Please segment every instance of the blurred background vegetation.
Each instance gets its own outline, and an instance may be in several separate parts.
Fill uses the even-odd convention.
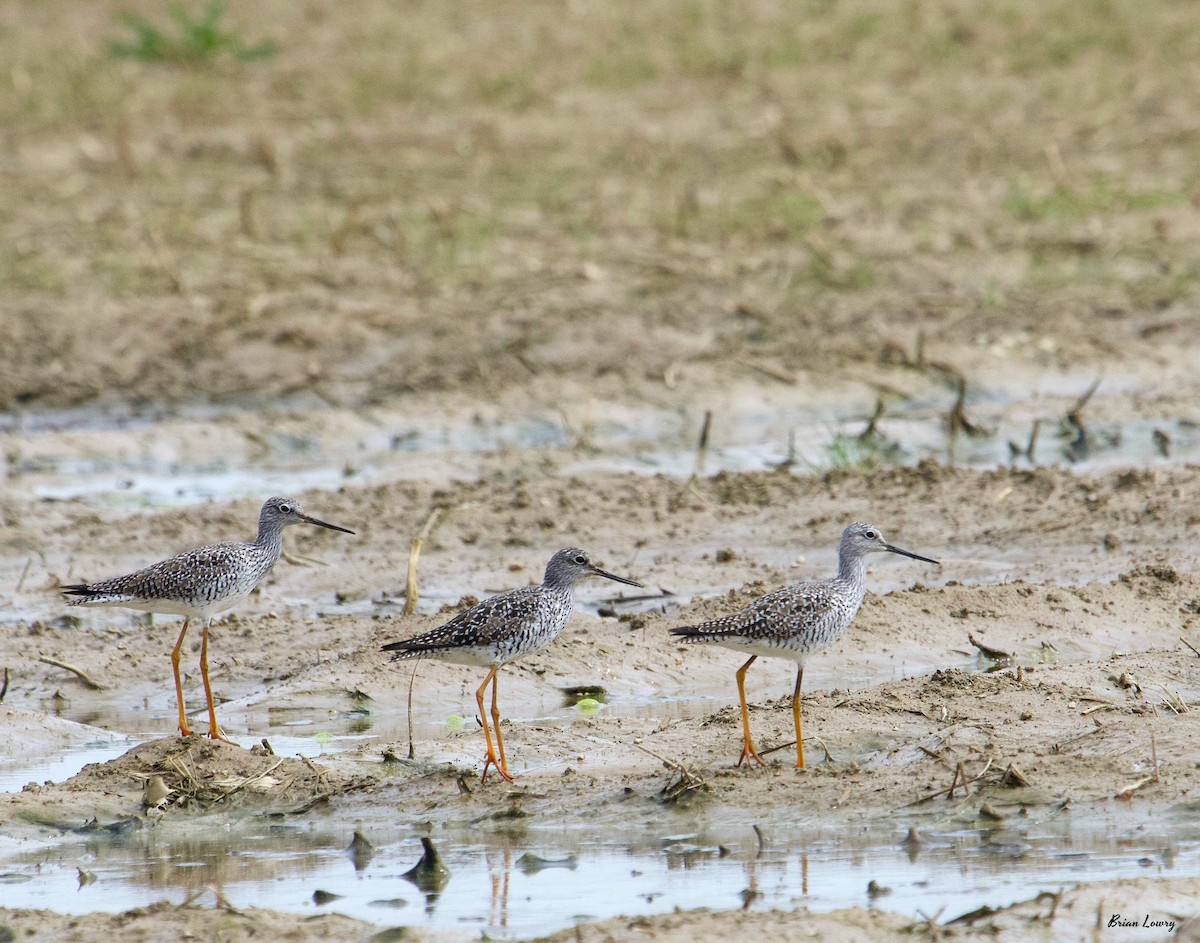
[[[15,0],[0,7],[0,336],[9,366],[0,377],[0,407],[278,395],[321,381],[329,396],[356,403],[422,389],[493,388],[554,372],[632,387],[688,362],[723,367],[748,358],[789,370],[869,370],[917,332],[943,346],[980,347],[1059,366],[1112,352],[1126,335],[1094,330],[1103,321],[1141,342],[1152,335],[1159,311],[1191,310],[1200,282],[1200,127],[1194,102],[1200,31],[1189,0],[650,0],[634,5],[557,0],[461,5],[416,0],[345,3],[267,1],[250,4]]]

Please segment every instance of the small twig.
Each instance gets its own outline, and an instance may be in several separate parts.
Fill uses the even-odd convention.
[[[926,802],[944,795],[949,796],[952,790],[961,785],[969,796],[968,786],[981,780],[988,773],[994,761],[989,757],[983,769],[976,775],[968,779],[964,774],[960,783],[959,778],[959,770],[963,769],[961,761],[955,771],[955,778],[950,787],[931,793],[905,804],[902,808],[908,808]]]
[[[1083,426],[1082,419],[1082,412],[1085,407],[1097,390],[1101,382],[1101,378],[1097,377],[1084,393],[1078,398],[1072,407],[1067,413],[1067,419],[1077,428],[1082,430]]]
[[[705,780],[699,776],[693,767],[688,767],[653,750],[634,740],[633,745],[644,752],[656,758],[666,766],[678,773],[679,779],[676,783],[668,784],[661,793],[662,799],[666,802],[673,802],[683,794],[706,786]]]
[[[1129,800],[1136,791],[1153,782],[1157,782],[1157,775],[1149,775],[1129,785],[1115,794],[1115,798],[1123,800]]]
[[[766,376],[791,386],[797,385],[797,380],[795,376],[783,370],[758,363],[745,359],[739,359],[734,361]]]
[[[965,782],[966,778],[965,770],[962,761],[958,761],[955,768],[950,786],[947,793],[947,798],[953,798],[957,784],[962,779],[965,797],[970,795],[970,794]]]
[[[708,448],[710,428],[713,414],[711,410],[705,410],[704,417],[698,442],[693,477],[697,477],[703,474]]]
[[[306,557],[301,553],[290,553],[283,551],[280,556],[294,566],[330,566],[326,561],[317,557]]]
[[[418,598],[417,572],[417,566],[421,550],[424,542],[429,536],[441,513],[441,508],[433,508],[428,516],[419,534],[412,540],[407,574],[406,591],[406,599],[403,611],[403,615],[410,615],[415,612]]]
[[[27,575],[33,561],[33,556],[31,555],[26,562],[15,587],[15,592],[21,592],[23,586]]]
[[[260,780],[267,776],[277,768],[284,762],[284,758],[278,758],[274,764],[270,767],[253,776],[247,778],[238,784],[222,792],[215,801],[221,801],[244,789],[251,784]]]
[[[7,693],[9,682],[9,670],[6,666],[3,670],[3,683],[0,687],[0,702],[2,704]]]
[[[871,439],[878,434],[877,426],[884,413],[885,409],[884,403],[882,397],[878,397],[874,411],[863,431],[859,434],[858,439],[861,441],[866,441]]]
[[[1200,658],[1200,649],[1199,649],[1182,636],[1180,636],[1180,640],[1195,654]]]
[[[284,551],[281,555],[284,560],[290,564],[300,566],[310,566],[312,565],[329,566],[329,563],[318,558],[302,555],[297,555]]]
[[[417,667],[417,663],[414,661],[413,670],[410,679],[410,683],[408,687],[407,714],[408,744],[408,759],[415,759],[415,753],[413,729],[412,708],[413,689]]]
[[[1007,660],[1013,658],[1013,653],[987,645],[978,641],[971,633],[968,633],[968,639],[971,645],[978,649],[983,655],[991,659],[998,660]]]
[[[947,417],[947,423],[949,431],[952,436],[961,431],[970,437],[978,437],[990,434],[988,430],[970,420],[967,416],[965,411],[966,389],[966,379],[960,375],[957,382],[957,393],[955,402]]]
[[[56,667],[66,670],[76,676],[88,688],[99,691],[106,690],[106,686],[94,680],[83,670],[62,661],[48,657],[39,657],[38,661]]]

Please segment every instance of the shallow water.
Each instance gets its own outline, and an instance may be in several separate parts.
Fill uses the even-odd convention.
[[[1041,379],[1036,387],[981,389],[968,404],[971,417],[987,434],[948,436],[945,415],[954,396],[940,393],[895,404],[879,422],[877,438],[861,439],[871,409],[862,389],[816,402],[812,391],[778,391],[767,401],[758,388],[727,390],[713,420],[707,453],[700,462],[696,449],[704,411],[642,404],[600,405],[573,419],[534,405],[522,416],[449,409],[432,416],[412,411],[309,409],[269,424],[248,421],[237,409],[195,405],[146,416],[79,411],[26,417],[0,425],[0,433],[14,443],[0,466],[10,487],[43,500],[78,500],[110,506],[175,505],[336,487],[350,480],[364,485],[406,480],[474,479],[488,472],[496,458],[518,452],[554,465],[561,475],[613,470],[678,475],[771,469],[784,464],[804,473],[832,468],[914,464],[924,459],[977,467],[1032,463],[1009,446],[1026,447],[1034,420],[1042,421],[1034,455],[1037,464],[1064,464],[1084,471],[1120,465],[1151,466],[1200,461],[1200,422],[1172,415],[1092,422],[1084,439],[1060,422],[1074,390],[1088,386],[1083,377]],[[1109,378],[1088,407],[1100,411],[1107,396],[1129,395],[1128,385]]]
[[[379,924],[467,930],[501,938],[549,933],[582,920],[667,912],[675,908],[830,909],[867,904],[913,916],[941,914],[943,921],[986,904],[994,907],[1097,878],[1200,874],[1200,825],[1165,821],[1148,828],[1075,820],[1066,812],[1010,830],[970,829],[928,833],[921,848],[910,849],[894,826],[866,826],[858,836],[824,835],[819,825],[769,831],[763,847],[752,834],[672,834],[644,828],[622,835],[528,828],[519,837],[451,832],[433,838],[449,876],[441,889],[424,891],[403,877],[423,854],[416,835],[393,836],[385,823],[365,823],[362,828],[375,845],[373,856],[356,861],[347,850],[351,836],[327,830],[318,823],[296,826],[258,821],[206,829],[202,821],[176,827],[67,840],[0,861],[0,882],[21,905],[69,912],[116,911],[161,900],[177,902],[213,886],[234,906],[259,906],[295,913],[338,912]],[[317,891],[339,896],[322,905],[313,900]],[[871,899],[866,891],[870,881],[887,890]]]

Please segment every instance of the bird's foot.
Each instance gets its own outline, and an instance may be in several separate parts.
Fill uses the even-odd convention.
[[[235,741],[226,736],[216,723],[210,725],[208,737],[213,740],[219,740],[233,745],[237,745]]]
[[[746,740],[737,764],[738,768],[752,758],[761,766],[765,767],[767,765],[757,751],[752,741]]]
[[[511,783],[514,781],[507,769],[493,754],[489,753],[485,759],[485,763],[481,779],[481,783],[485,783],[490,767],[494,767],[496,772],[507,782]]]

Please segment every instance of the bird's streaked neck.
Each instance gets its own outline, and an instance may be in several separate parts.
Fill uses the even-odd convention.
[[[837,578],[856,587],[865,588],[866,570],[865,554],[854,554],[844,550],[839,550],[839,568]]]
[[[282,552],[282,535],[283,527],[281,523],[265,518],[260,518],[259,529],[255,544],[266,552],[273,562],[278,559]]]

